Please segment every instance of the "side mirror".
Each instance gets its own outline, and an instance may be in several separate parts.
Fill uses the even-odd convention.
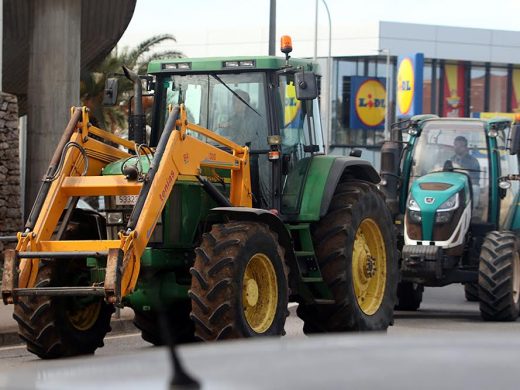
[[[107,78],[105,83],[105,87],[104,91],[103,100],[102,104],[105,106],[113,106],[116,104],[118,92],[118,79],[116,78]]]
[[[520,151],[520,124],[515,124],[511,126],[510,135],[510,140],[509,151],[510,155],[515,155],[519,153]]]
[[[362,156],[362,150],[358,149],[352,149],[349,154],[350,157],[354,157],[359,158]]]
[[[296,98],[299,100],[311,100],[316,98],[318,94],[317,88],[316,77],[313,72],[296,72],[295,75]]]

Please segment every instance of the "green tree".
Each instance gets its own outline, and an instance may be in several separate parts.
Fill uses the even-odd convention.
[[[106,78],[122,74],[122,64],[142,75],[146,73],[147,65],[151,60],[160,59],[185,57],[182,52],[170,49],[157,51],[157,46],[165,42],[176,42],[175,36],[169,34],[155,35],[145,40],[133,48],[125,48],[120,50],[116,46],[102,62],[89,72],[84,72],[81,76],[81,86],[80,91],[82,104],[88,107],[98,127],[117,133],[127,128],[126,118],[129,98],[133,95],[133,84],[124,77],[120,77],[118,88],[118,104],[114,107],[103,107],[102,103],[104,87]],[[145,108],[151,102],[145,101]]]

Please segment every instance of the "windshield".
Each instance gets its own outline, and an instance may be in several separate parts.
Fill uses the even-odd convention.
[[[479,171],[487,170],[487,147],[483,123],[477,121],[473,122],[453,121],[433,121],[426,123],[417,142],[413,152],[413,158],[412,177],[419,177],[431,172],[443,170],[446,164],[450,162],[454,168],[459,168],[468,172],[472,179],[477,180],[482,176]]]
[[[166,77],[161,80],[162,87],[161,118],[160,128],[162,128],[169,113],[168,106],[177,104],[184,103],[187,110],[188,120],[193,123],[212,130],[241,145],[248,145],[252,150],[267,149],[267,121],[265,95],[265,75],[261,73],[240,73],[236,74],[176,75]],[[201,136],[191,133],[197,137]]]
[[[472,188],[474,214],[475,218],[483,218],[487,215],[488,179],[488,158],[487,145],[484,128],[484,123],[479,121],[444,120],[442,121],[429,121],[425,124],[420,136],[417,140],[413,153],[413,159],[411,175],[411,183],[417,178],[432,172],[436,172],[451,167],[467,174]]]
[[[185,104],[189,122],[211,130],[239,144],[250,148],[251,176],[253,191],[253,206],[258,207],[269,207],[271,196],[271,165],[268,161],[267,154],[269,147],[267,143],[268,127],[266,104],[266,96],[265,73],[247,73],[188,75],[172,75],[161,78],[160,83],[162,89],[160,93],[158,129],[162,129],[169,114],[169,107],[181,103]],[[188,134],[211,144],[216,144],[211,140],[207,140],[199,134],[188,130]]]

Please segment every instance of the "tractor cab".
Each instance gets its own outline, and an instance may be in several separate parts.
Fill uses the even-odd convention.
[[[291,60],[290,67],[283,58],[265,57],[235,57],[227,58],[180,59],[152,62],[149,66],[149,73],[155,77],[155,98],[150,140],[150,146],[154,147],[158,142],[172,106],[181,103],[185,105],[189,122],[208,129],[242,146],[248,146],[250,155],[253,201],[255,207],[278,209],[283,214],[297,213],[301,180],[297,180],[300,172],[306,173],[305,164],[312,155],[324,153],[324,145],[318,106],[316,84],[307,86],[315,91],[304,97],[298,96],[302,91],[298,80],[302,77],[314,77],[314,65],[309,62]],[[213,142],[194,132],[187,133],[209,143]]]
[[[430,205],[433,211],[440,214],[435,219],[448,223],[448,215],[440,215],[446,210],[451,211],[456,204],[471,204],[472,212],[472,221],[488,222],[489,172],[489,160],[490,155],[487,151],[487,141],[484,127],[485,123],[480,121],[430,120],[425,123],[411,154],[412,161],[410,175],[408,207],[418,208],[414,205],[427,199],[428,203],[424,203],[423,206]],[[432,189],[440,190],[438,198],[430,196]],[[430,240],[434,238],[424,238]],[[442,198],[443,202],[439,203]]]

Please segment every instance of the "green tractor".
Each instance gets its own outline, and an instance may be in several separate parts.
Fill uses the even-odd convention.
[[[89,135],[77,138],[76,148],[63,149],[62,158],[79,149],[75,166],[83,167],[81,159],[90,159],[88,167],[70,171],[77,176],[61,178],[52,168],[51,190],[43,188],[15,252],[8,255],[11,271],[5,274],[2,292],[5,302],[15,302],[15,315],[29,350],[45,358],[92,352],[102,343],[114,305],[131,307],[143,338],[156,345],[166,342],[160,325],[165,312],[176,341],[213,340],[255,336],[283,335],[289,302],[299,302],[297,312],[307,333],[382,330],[392,324],[398,277],[398,262],[392,219],[377,185],[381,179],[371,164],[357,157],[325,156],[318,104],[315,65],[309,61],[290,59],[286,48],[286,57],[185,58],[150,62],[146,77],[124,70],[135,85],[134,102],[129,121],[129,134],[137,146],[121,159],[122,148],[110,147],[129,144],[80,120],[78,128]],[[46,199],[54,188],[68,196],[104,195],[104,217],[90,215],[65,207],[55,240],[38,242],[39,230],[53,214],[45,209],[60,210]],[[15,259],[41,259],[39,269],[27,270],[31,263],[23,263],[18,286],[12,279]],[[105,96],[108,103],[116,101],[117,81],[109,78]],[[153,99],[151,111],[146,114],[141,101]],[[132,264],[132,253],[137,253],[142,238],[143,252]],[[162,174],[173,160],[175,170]],[[193,174],[185,174],[184,167],[191,167]]]
[[[398,288],[398,310],[416,310],[420,307],[424,286],[443,286],[453,283],[464,283],[466,300],[480,302],[481,317],[486,320],[513,321],[518,317],[520,306],[520,237],[520,210],[518,206],[518,175],[519,127],[507,119],[484,120],[463,118],[440,118],[434,115],[420,115],[393,125],[391,139],[383,144],[381,170],[383,181],[381,187],[387,198],[387,202],[399,231],[398,245],[401,252],[400,270],[401,278]],[[403,143],[403,133],[407,134],[408,140]]]

